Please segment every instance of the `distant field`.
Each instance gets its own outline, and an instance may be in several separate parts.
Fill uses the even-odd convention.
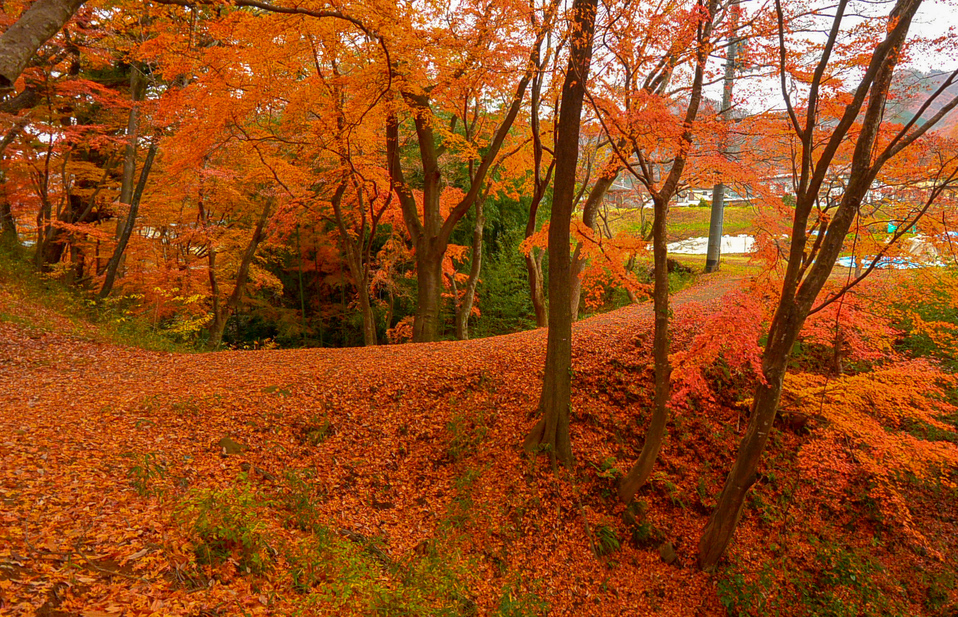
[[[746,276],[754,274],[756,270],[760,269],[762,265],[750,263],[750,257],[747,255],[722,255],[720,263],[720,270],[724,275],[741,276]],[[696,272],[700,272],[704,271],[706,260],[706,255],[674,255],[673,258],[683,265],[691,268]]]
[[[669,242],[685,240],[691,238],[708,236],[710,220],[710,207],[673,207],[669,212],[668,235]],[[757,211],[751,206],[734,206],[725,208],[723,234],[728,235],[748,234],[753,232],[753,222]],[[642,219],[639,213],[636,211],[625,214],[618,224],[623,228],[634,233],[639,233],[642,226]],[[646,208],[646,218],[651,220],[650,210]]]

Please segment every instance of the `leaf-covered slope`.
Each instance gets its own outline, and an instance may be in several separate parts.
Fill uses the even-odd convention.
[[[722,400],[676,415],[664,456],[638,506],[626,510],[614,500],[614,480],[638,452],[649,395],[649,306],[635,306],[580,322],[575,331],[573,442],[577,458],[574,473],[555,478],[543,457],[533,463],[521,456],[520,443],[534,418],[545,345],[545,330],[474,341],[372,348],[175,354],[141,351],[3,324],[0,332],[0,607],[16,614],[30,614],[40,606],[69,615],[91,610],[128,614],[443,614],[555,615],[723,614],[715,580],[693,567],[694,546],[736,442],[741,411]],[[688,335],[734,283],[716,279],[677,296],[679,329]],[[736,559],[762,559],[769,533],[759,516],[749,513],[737,540]],[[784,432],[778,440],[785,456],[794,451],[796,437]],[[781,529],[791,535],[794,522],[786,512]],[[663,562],[673,548],[679,559],[670,565]]]

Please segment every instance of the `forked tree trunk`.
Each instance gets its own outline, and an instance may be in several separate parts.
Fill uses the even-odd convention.
[[[139,104],[145,96],[146,84],[145,75],[135,67],[131,67],[130,83],[132,106],[129,113],[126,133],[127,141],[125,148],[119,200],[120,204],[127,207],[127,211],[121,211],[117,213],[116,238],[119,242],[126,226],[126,222],[132,213],[132,202],[136,178],[136,157],[137,151],[136,142],[139,132]],[[119,263],[117,267],[117,275],[122,278],[124,274],[125,254],[121,253]]]
[[[653,197],[654,217],[652,231],[654,266],[654,336],[653,347],[655,382],[654,389],[654,404],[650,425],[637,461],[619,483],[619,498],[625,502],[630,501],[638,489],[646,482],[657,459],[663,443],[668,416],[668,405],[671,393],[671,365],[669,359],[670,348],[668,258],[666,227],[670,201],[677,192],[693,142],[692,126],[696,118],[701,101],[712,30],[718,6],[718,0],[708,0],[706,5],[707,19],[703,19],[697,35],[695,73],[684,120],[685,127],[676,156],[665,180],[658,191],[651,189],[655,184],[653,177],[645,177],[645,183]],[[641,156],[636,147],[636,154]]]
[[[543,415],[526,438],[524,448],[529,455],[541,449],[547,451],[552,460],[571,466],[572,456],[569,430],[571,395],[571,284],[570,227],[575,195],[575,175],[577,164],[582,105],[591,61],[597,0],[574,0],[572,11],[570,60],[562,90],[555,151],[556,166],[553,203],[549,232],[549,293],[551,301],[544,381],[538,411]]]
[[[530,124],[533,149],[533,160],[534,188],[524,236],[527,241],[536,231],[538,211],[552,177],[555,167],[555,158],[553,157],[543,176],[542,163],[545,151],[542,142],[540,121],[541,95],[546,66],[553,60],[552,47],[549,40],[543,57],[540,48],[534,49],[532,57],[536,70],[532,83],[530,95]],[[544,279],[542,266],[545,250],[532,246],[525,258],[528,284],[537,327],[547,327],[548,312],[544,290]]]
[[[362,325],[364,346],[374,346],[378,344],[375,316],[369,296],[369,260],[363,246],[366,234],[365,221],[359,237],[354,237],[346,227],[346,221],[342,209],[342,202],[347,190],[347,183],[345,180],[340,183],[331,200],[340,236],[340,242],[356,291],[362,318]],[[375,230],[378,219],[373,213],[373,221],[371,235],[375,235]],[[363,190],[357,186],[358,191]]]

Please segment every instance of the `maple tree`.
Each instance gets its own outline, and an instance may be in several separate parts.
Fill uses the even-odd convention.
[[[881,581],[917,581],[912,565],[949,570],[931,559],[954,550],[953,522],[926,501],[955,493],[954,421],[955,285],[941,264],[953,261],[953,216],[958,160],[951,136],[930,131],[957,103],[948,97],[957,73],[932,86],[903,86],[893,77],[916,48],[904,33],[919,2],[900,0],[890,16],[821,45],[802,36],[804,7],[785,7],[757,17],[746,54],[770,57],[789,83],[790,111],[747,118],[734,128],[757,146],[734,162],[720,152],[729,127],[703,94],[718,47],[741,26],[728,23],[732,2],[610,3],[576,0],[563,20],[561,4],[483,3],[417,5],[217,3],[170,0],[136,7],[90,5],[31,62],[19,90],[0,102],[3,238],[37,231],[35,253],[46,272],[101,297],[105,325],[136,320],[184,340],[235,345],[262,314],[287,333],[283,346],[311,345],[306,333],[339,318],[342,332],[325,343],[363,342],[370,349],[158,354],[110,345],[29,300],[0,268],[0,397],[4,406],[0,446],[0,608],[86,610],[158,612],[515,613],[697,610],[711,614],[733,605],[741,553],[717,579],[684,565],[683,552],[700,538],[700,565],[715,566],[736,527],[750,562],[812,558],[816,545],[790,528],[867,547],[870,535],[849,520],[906,537],[916,556],[872,544],[871,553],[907,573]],[[711,185],[718,178],[749,187],[762,210],[754,282],[723,278],[670,297],[666,243],[669,204],[683,185]],[[638,183],[653,202],[653,302],[574,324],[581,303],[592,310],[610,284],[642,293],[629,272],[644,259],[647,238],[627,236],[602,219],[606,192],[617,177]],[[438,339],[450,313],[459,339],[496,299],[485,281],[494,246],[510,251],[524,239],[507,276],[529,289],[530,311],[548,330],[439,346],[377,347],[378,342]],[[746,389],[757,387],[747,434],[717,507],[706,489],[735,447]],[[782,160],[798,169],[795,205],[754,185]],[[527,464],[515,446],[523,438],[526,452],[543,452],[569,469],[568,483]],[[799,588],[780,564],[755,611]],[[917,275],[875,273],[886,260],[920,258],[937,264]],[[758,476],[759,459],[780,406],[785,416],[775,437],[782,453]],[[891,118],[890,103],[912,102],[918,93],[917,119]],[[926,601],[894,592],[904,615],[921,613]],[[748,489],[755,495],[756,516],[740,516]],[[529,401],[538,395],[540,417],[529,431]],[[813,52],[823,59],[814,73],[803,65]],[[22,325],[49,319],[50,332]],[[841,1],[835,25],[853,10]],[[838,258],[853,266],[831,277]],[[529,379],[545,359],[544,380]],[[671,417],[671,447],[661,447]],[[812,522],[795,526],[795,509]],[[542,292],[547,268],[550,308]],[[535,229],[545,209],[549,228]]]
[[[705,568],[713,568],[725,551],[740,518],[745,497],[756,478],[756,471],[777,412],[791,350],[809,313],[821,307],[814,304],[833,269],[872,182],[889,161],[916,143],[958,104],[958,98],[945,99],[934,113],[928,112],[932,103],[941,97],[958,73],[952,73],[944,83],[922,102],[915,117],[901,125],[888,126],[882,122],[896,69],[907,52],[908,30],[922,2],[912,0],[900,0],[882,18],[886,25],[870,39],[867,54],[863,56],[855,41],[848,49],[839,38],[850,2],[840,1],[829,25],[828,39],[818,51],[818,60],[812,73],[795,65],[788,42],[788,17],[781,3],[775,3],[778,26],[777,53],[782,90],[787,106],[788,120],[800,142],[796,196],[786,268],[762,358],[762,381],[757,387],[747,429],[736,458],[699,545],[699,563]],[[860,78],[847,95],[837,97],[826,78],[846,62],[865,57]],[[843,145],[851,150],[840,196],[821,205],[820,195]],[[953,181],[955,173],[947,168],[933,183],[929,203]],[[788,86],[791,78],[804,84],[802,101],[795,101]],[[840,293],[821,301],[826,304],[840,297]]]
[[[396,108],[389,110],[386,122],[387,157],[390,176],[402,210],[408,233],[416,250],[418,293],[413,341],[435,341],[439,335],[439,305],[443,286],[441,268],[450,237],[456,224],[481,198],[485,181],[518,114],[527,88],[536,70],[534,61],[525,68],[507,101],[502,119],[485,139],[481,148],[473,135],[466,135],[466,147],[482,152],[473,171],[471,164],[467,185],[461,197],[448,205],[448,214],[443,214],[441,204],[444,193],[439,159],[449,146],[456,144],[455,126],[461,125],[468,130],[479,120],[483,112],[475,95],[482,87],[467,81],[474,67],[456,62],[450,68],[450,75],[417,83],[414,74],[406,75],[402,67],[389,67],[400,87],[394,105],[404,104],[414,122],[418,156],[422,171],[421,205],[407,180],[400,156],[400,119]],[[543,17],[533,34],[532,55],[534,60],[551,25],[558,3],[553,2],[545,8]],[[449,128],[445,129],[434,105],[434,92],[463,97],[446,102]],[[473,45],[486,45],[494,30],[481,21],[474,26],[478,35],[471,38]],[[463,58],[470,62],[475,53],[467,50]],[[438,135],[445,135],[444,143],[438,143]],[[443,79],[454,80],[449,84],[443,83]]]

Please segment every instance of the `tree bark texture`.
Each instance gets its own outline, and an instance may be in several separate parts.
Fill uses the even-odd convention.
[[[61,29],[79,8],[85,0],[37,0],[0,38],[0,90],[10,89],[29,62],[35,52]]]
[[[597,0],[573,0],[569,63],[562,89],[555,152],[556,163],[553,202],[549,231],[549,285],[550,309],[545,371],[539,409],[542,416],[526,438],[524,448],[530,454],[539,449],[547,450],[552,460],[571,466],[572,454],[569,430],[571,395],[571,267],[570,226],[575,196],[575,174],[577,166],[582,107],[591,61],[597,4]]]

